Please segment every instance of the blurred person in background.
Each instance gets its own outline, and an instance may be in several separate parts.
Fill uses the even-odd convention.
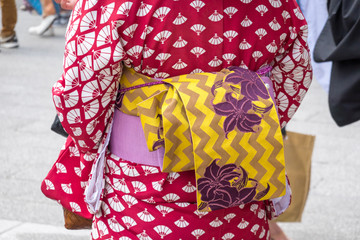
[[[360,43],[360,0],[328,0],[328,9],[329,15],[323,28],[316,42],[314,50],[314,60],[320,63],[332,63],[331,68],[329,89],[328,102],[331,115],[335,122],[339,126],[346,126],[360,120]]]
[[[56,3],[60,4],[61,8],[65,10],[69,10],[69,11],[73,10],[74,7],[77,1],[78,0],[55,0]]]
[[[37,35],[42,37],[49,36],[55,36],[54,26],[66,26],[71,12],[71,8],[64,5],[65,8],[61,7],[56,1],[50,0],[25,0],[21,8],[22,10],[27,11],[31,13],[35,12],[41,16],[42,16],[42,21],[38,26],[34,26],[29,28],[29,33],[33,35]],[[69,4],[75,4],[75,1],[68,1]]]
[[[0,47],[5,48],[15,48],[19,47],[18,40],[16,35],[15,28],[17,21],[17,10],[15,0],[0,0],[0,4],[2,13],[2,26],[1,30]]]
[[[40,15],[41,13],[42,19],[42,20],[39,25],[30,27],[29,29],[29,33],[33,35],[43,36],[46,32],[46,35],[54,35],[54,31],[52,27],[53,23],[55,22],[58,17],[57,10],[52,0],[40,0],[41,6],[41,8],[39,8],[38,4],[38,1],[31,0],[29,4],[36,5],[38,6],[35,8]]]

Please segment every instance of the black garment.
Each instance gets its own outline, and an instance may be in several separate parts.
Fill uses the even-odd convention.
[[[331,75],[329,97],[329,106],[332,117],[339,126],[343,126],[354,122],[360,119],[360,0],[329,0],[329,17],[316,43],[314,51],[314,58],[316,62],[332,61],[333,65]]]
[[[51,126],[51,130],[65,137],[68,137],[68,133],[66,132],[62,126],[59,118],[58,115],[56,115],[54,120]]]

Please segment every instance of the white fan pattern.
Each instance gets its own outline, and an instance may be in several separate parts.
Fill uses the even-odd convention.
[[[225,212],[200,212],[196,210],[195,180],[193,172],[175,173],[162,173],[159,167],[152,167],[136,164],[121,159],[111,154],[106,157],[106,185],[100,212],[95,215],[92,233],[92,239],[106,240],[111,238],[118,239],[187,239],[191,240],[202,239],[232,239],[236,236],[249,237],[246,239],[259,239],[270,240],[269,232],[267,223],[269,215],[268,206],[262,202],[254,203],[226,209]],[[70,203],[74,211],[80,211],[80,206],[74,203]],[[120,178],[122,187],[116,187]],[[148,189],[143,191],[140,189]]]

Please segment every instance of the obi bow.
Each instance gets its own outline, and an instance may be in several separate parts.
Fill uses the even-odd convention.
[[[120,81],[121,86],[117,101],[117,108],[122,112],[140,117],[149,151],[153,151],[161,147],[166,148],[162,168],[164,172],[177,172],[191,170],[195,170],[197,183],[197,202],[199,211],[208,211],[235,206],[257,200],[263,200],[276,198],[285,194],[285,167],[282,135],[275,105],[260,75],[252,71],[236,67],[231,67],[215,73],[202,73],[188,74],[165,79],[160,81],[135,72],[133,69],[125,69]]]

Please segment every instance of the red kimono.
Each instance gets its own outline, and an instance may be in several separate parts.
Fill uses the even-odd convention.
[[[73,11],[66,35],[64,71],[60,79],[53,87],[53,100],[63,126],[70,135],[54,167],[57,173],[56,180],[45,179],[42,189],[47,196],[58,200],[67,208],[85,217],[91,217],[83,196],[94,161],[106,145],[106,136],[109,131],[118,89],[118,80],[122,73],[122,66],[133,68],[138,72],[159,79],[195,72],[215,72],[230,66],[238,66],[255,71],[266,65],[272,65],[271,77],[275,93],[275,100],[282,128],[289,121],[299,106],[311,82],[312,73],[307,42],[307,24],[295,0],[267,0],[263,1],[247,0],[116,0],[79,0]],[[267,220],[272,216],[267,202],[257,202],[204,214],[196,211],[195,178],[193,171],[178,173],[162,173],[159,167],[133,163],[128,159],[121,159],[107,151],[104,162],[106,170],[100,210],[94,215],[92,239],[216,239],[269,239]]]

